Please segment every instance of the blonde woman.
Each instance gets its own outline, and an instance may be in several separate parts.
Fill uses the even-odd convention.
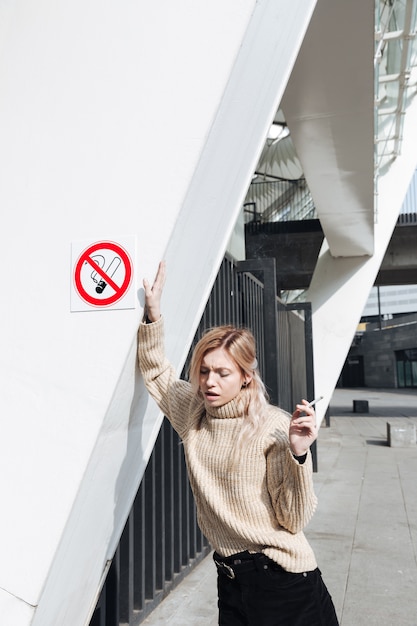
[[[334,626],[338,624],[332,600],[323,581],[313,552],[302,531],[317,507],[313,487],[310,447],[317,437],[314,409],[303,399],[291,415],[268,403],[263,383],[257,371],[255,339],[247,329],[223,326],[208,331],[194,349],[190,367],[190,382],[178,379],[164,352],[163,320],[160,305],[165,276],[165,265],[161,262],[153,285],[144,280],[146,316],[139,329],[138,340],[139,366],[148,390],[183,441],[190,482],[195,498],[200,528],[214,549],[214,559],[218,572],[219,626]]]

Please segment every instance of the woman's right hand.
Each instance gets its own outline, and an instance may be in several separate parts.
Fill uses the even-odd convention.
[[[145,293],[145,299],[146,315],[150,322],[155,322],[159,320],[161,316],[160,304],[163,288],[165,281],[165,262],[161,261],[159,264],[157,273],[154,281],[152,285],[145,279],[143,281],[143,285]]]

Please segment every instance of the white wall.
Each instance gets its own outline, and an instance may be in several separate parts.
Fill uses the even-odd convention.
[[[1,253],[4,270],[0,376],[2,383],[1,492],[4,505],[0,523],[0,587],[29,604],[36,605],[79,491],[94,448],[101,446],[86,498],[96,498],[101,514],[82,524],[105,522],[107,536],[112,535],[112,514],[117,496],[117,471],[126,453],[126,432],[133,389],[134,341],[140,310],[70,312],[71,244],[79,240],[116,239],[129,234],[137,237],[135,288],[143,276],[152,274],[164,251],[204,141],[208,133],[253,6],[253,1],[200,3],[79,1],[69,2],[46,1],[1,3],[0,191],[3,220]],[[127,367],[123,387],[114,397],[118,379]],[[95,560],[96,545],[82,544]],[[105,479],[108,483],[104,494],[96,486]]]
[[[71,252],[72,243],[135,238],[133,290],[139,290],[143,276],[153,277],[158,260],[166,255],[170,274],[165,297],[174,363],[180,364],[224,252],[248,184],[314,6],[314,0],[198,0],[160,0],[119,3],[112,0],[38,0],[0,3],[0,201],[2,212],[1,248],[3,301],[0,368],[1,392],[0,489],[3,504],[0,522],[0,615],[7,626],[77,626],[85,623],[107,560],[111,558],[159,426],[159,418],[135,374],[136,330],[142,306],[134,297],[136,308],[71,312],[70,294],[74,267]]]

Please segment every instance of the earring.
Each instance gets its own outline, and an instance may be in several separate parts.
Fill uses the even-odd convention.
[[[246,388],[248,384],[247,381],[244,381],[242,385],[242,388]]]

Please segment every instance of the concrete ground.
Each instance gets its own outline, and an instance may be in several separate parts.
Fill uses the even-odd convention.
[[[387,443],[387,422],[399,423],[403,420],[417,424],[417,390],[336,389],[330,404],[330,427],[321,426],[318,442],[318,472],[313,475],[320,506],[305,533],[314,549],[325,582],[333,598],[341,626],[417,626],[417,447],[389,447]],[[217,622],[216,589],[216,572],[210,555],[163,601],[143,623],[147,626],[215,626]],[[369,401],[369,412],[362,414],[353,412],[353,399]]]

